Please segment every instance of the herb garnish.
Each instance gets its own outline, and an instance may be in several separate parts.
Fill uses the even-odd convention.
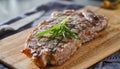
[[[51,33],[52,33],[52,38],[59,37],[57,36],[61,36],[65,38],[66,38],[67,33],[68,34],[76,39],[80,39],[78,35],[77,35],[69,29],[66,25],[67,22],[69,21],[70,17],[67,17],[65,18],[59,23],[55,25],[54,26],[47,29],[41,32],[36,33],[35,36],[39,36],[37,37],[42,36],[46,34]]]

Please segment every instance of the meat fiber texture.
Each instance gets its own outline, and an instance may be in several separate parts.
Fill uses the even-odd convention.
[[[84,10],[84,9],[82,10],[65,10],[62,12],[60,12],[56,11],[52,13],[50,18],[46,20],[41,21],[37,27],[32,31],[28,37],[27,41],[26,39],[26,44],[25,48],[22,52],[26,55],[31,58],[36,65],[40,67],[46,67],[48,65],[60,65],[66,61],[74,54],[78,47],[79,48],[84,43],[89,41],[96,37],[100,31],[104,29],[107,25],[107,18],[105,16],[96,14],[89,10]],[[66,38],[58,37],[57,37],[51,40],[49,39],[52,37],[52,33],[46,34],[42,36],[38,37],[35,36],[36,33],[40,32],[49,28],[61,22],[63,17],[69,17],[67,16],[71,17],[69,21],[66,24],[66,25],[69,29],[80,37],[80,40],[78,40],[74,38],[69,35],[68,34]]]

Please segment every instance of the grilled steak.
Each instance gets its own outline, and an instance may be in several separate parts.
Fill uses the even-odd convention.
[[[40,23],[32,32],[28,38],[26,42],[26,44],[25,48],[22,52],[29,57],[32,58],[35,64],[40,67],[44,67],[49,64],[50,65],[59,65],[66,61],[66,60],[70,58],[70,57],[77,49],[79,47],[84,43],[93,39],[97,35],[99,31],[103,30],[107,25],[107,21],[106,17],[102,16],[103,15],[98,15],[89,10],[66,10],[62,12],[53,12],[51,16],[52,17],[47,20],[45,20],[41,22]],[[66,24],[66,25],[69,29],[80,37],[80,40],[78,40],[68,35],[67,36],[66,38],[60,37],[55,37],[54,39],[50,40],[50,37],[51,39],[53,33],[46,34],[42,36],[38,37],[35,36],[35,34],[51,27],[61,22],[63,17],[66,17],[69,16],[71,17],[69,21]]]

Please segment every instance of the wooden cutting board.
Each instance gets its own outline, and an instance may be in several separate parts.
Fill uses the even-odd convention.
[[[71,58],[63,64],[59,66],[48,67],[45,69],[84,69],[89,67],[99,61],[103,59],[113,53],[119,50],[120,50],[120,12],[119,10],[115,11],[105,10],[97,7],[89,6],[88,6],[84,8],[87,9],[89,9],[99,14],[103,14],[107,16],[109,21],[108,26],[105,30],[100,32],[98,37],[95,39],[89,42],[88,42],[78,49],[72,57],[71,55]],[[23,54],[19,51],[22,50],[24,47],[24,43],[26,39],[27,36],[31,30],[32,29],[28,29],[26,30],[21,32],[14,35],[8,37],[1,40],[0,41],[0,61],[1,61],[5,63],[14,68],[19,69],[40,69],[34,65],[31,61],[32,60],[28,58]]]

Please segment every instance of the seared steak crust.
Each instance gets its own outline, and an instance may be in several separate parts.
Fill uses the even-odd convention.
[[[98,33],[100,31],[106,27],[107,25],[107,20],[104,16],[100,15],[98,15],[89,10],[66,10],[62,12],[53,12],[50,19],[42,21],[32,32],[28,38],[26,42],[26,46],[22,53],[26,54],[29,57],[33,59],[36,65],[40,67],[44,67],[48,64],[53,65],[59,65],[61,64],[69,58],[76,50],[79,47],[84,43],[93,39]],[[70,16],[71,18],[66,24],[70,29],[72,31],[77,34],[80,38],[80,40],[75,39],[68,35],[67,38],[60,37],[56,37],[55,39],[50,40],[52,33],[46,34],[42,36],[38,37],[35,36],[35,34],[53,26],[62,21],[63,17],[67,17]]]

